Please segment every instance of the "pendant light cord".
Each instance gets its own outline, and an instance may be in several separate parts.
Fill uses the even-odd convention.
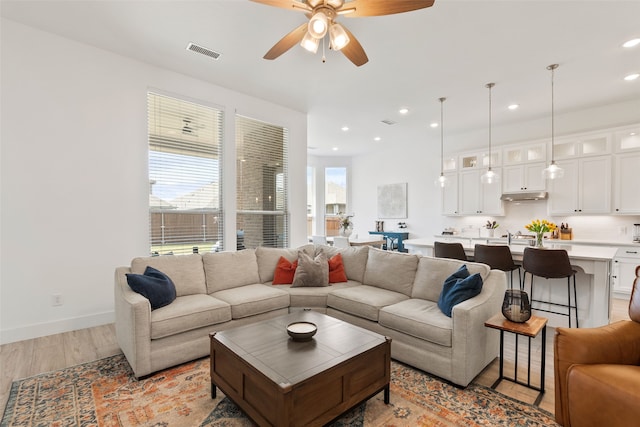
[[[546,68],[551,71],[551,155],[552,161],[551,159],[551,164],[555,163],[554,151],[555,127],[555,123],[554,100],[554,73],[555,69],[560,65],[557,64],[552,64]]]
[[[491,136],[492,120],[492,113],[491,109],[492,105],[492,87],[495,86],[495,83],[489,83],[485,86],[489,89],[489,165],[488,170],[491,171],[492,167],[491,145],[492,135]]]
[[[441,160],[441,177],[443,174],[444,169],[443,150],[443,127],[444,129],[443,120],[443,104],[446,99],[447,98],[442,97],[440,98],[439,98],[441,105],[441,119],[440,123],[441,131]]]

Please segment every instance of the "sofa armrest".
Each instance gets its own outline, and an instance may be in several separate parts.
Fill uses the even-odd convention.
[[[115,271],[114,289],[115,307],[115,324],[117,341],[133,370],[137,378],[151,373],[151,307],[149,301],[141,295],[131,290],[127,282],[125,274],[131,272],[129,267],[118,267]]]
[[[562,425],[567,425],[568,417],[567,374],[571,366],[575,364],[613,364],[640,365],[640,323],[629,321],[620,321],[612,324],[595,328],[573,329],[558,327],[554,339],[554,368],[556,421]]]
[[[484,327],[484,322],[495,314],[500,312],[507,282],[505,273],[497,270],[491,270],[484,282],[482,290],[480,294],[453,307],[452,315],[453,325],[453,365],[455,370],[452,374],[461,378],[457,384],[466,385],[489,363],[497,356],[499,348],[499,336],[497,331]]]

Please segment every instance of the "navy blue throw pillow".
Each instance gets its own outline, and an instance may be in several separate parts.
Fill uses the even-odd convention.
[[[481,277],[478,273],[471,275],[468,271],[466,265],[463,265],[455,272],[445,280],[438,302],[438,306],[443,313],[451,318],[453,306],[477,295],[481,293],[483,282]]]
[[[152,310],[168,305],[176,299],[176,291],[175,286],[171,279],[165,274],[154,268],[147,266],[145,270],[144,274],[126,274],[127,281],[131,289],[147,298],[150,302]]]

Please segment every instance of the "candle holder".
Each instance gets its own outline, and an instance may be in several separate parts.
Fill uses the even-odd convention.
[[[531,305],[527,294],[524,290],[512,289],[508,289],[505,293],[502,308],[502,314],[510,321],[518,323],[523,323],[530,319],[531,315]]]

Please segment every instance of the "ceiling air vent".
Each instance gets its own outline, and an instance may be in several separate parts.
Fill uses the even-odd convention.
[[[381,120],[381,122],[386,124],[388,125],[392,125],[396,124],[396,122],[392,120],[388,119],[383,119],[385,120]]]
[[[208,56],[214,59],[214,60],[218,60],[221,55],[221,53],[212,50],[205,47],[200,46],[193,43],[189,43],[186,49],[204,55]]]

